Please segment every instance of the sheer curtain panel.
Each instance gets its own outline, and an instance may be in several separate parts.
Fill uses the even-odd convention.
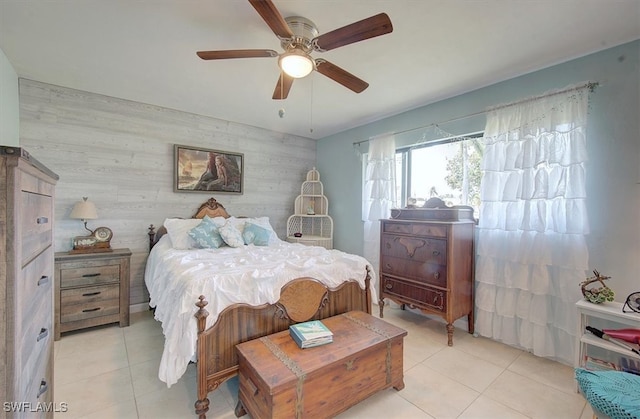
[[[479,334],[529,351],[538,356],[550,358],[568,364],[573,364],[577,323],[575,304],[581,297],[579,283],[586,277],[588,269],[588,253],[585,236],[589,232],[585,200],[586,129],[589,88],[552,93],[488,112],[484,140],[485,144],[476,265],[476,330]]]
[[[364,221],[364,244],[363,255],[375,268],[377,274],[379,270],[380,234],[380,219],[389,218],[395,198],[395,137],[390,133],[370,138],[364,179],[363,192],[362,220]],[[378,277],[376,273],[375,288],[378,289]]]

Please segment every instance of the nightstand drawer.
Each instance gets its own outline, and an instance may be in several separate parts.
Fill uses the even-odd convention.
[[[61,323],[69,322],[116,314],[120,312],[120,288],[118,284],[106,285],[63,290],[61,292],[61,298],[60,319]]]
[[[85,266],[72,268],[63,266],[60,273],[60,284],[61,288],[66,288],[78,286],[96,285],[117,282],[120,280],[120,266],[119,261],[115,261],[114,264],[94,263],[88,266],[85,263]]]

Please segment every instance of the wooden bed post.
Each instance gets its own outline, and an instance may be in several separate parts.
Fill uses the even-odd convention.
[[[208,411],[210,402],[208,398],[207,384],[206,363],[207,357],[203,356],[206,352],[206,340],[201,338],[201,334],[206,330],[206,319],[209,313],[204,308],[208,303],[203,295],[200,295],[199,300],[195,305],[199,308],[195,315],[198,325],[197,324],[198,329],[197,352],[199,356],[196,367],[197,369],[197,391],[198,399],[195,403],[195,413],[198,415],[199,419],[206,419],[206,414]]]
[[[368,264],[367,266],[366,264],[366,273],[365,284],[366,296],[365,294],[366,300],[366,309],[368,314],[372,314],[372,298],[370,289],[371,283],[371,271]]]
[[[156,231],[155,233],[155,228],[153,224],[149,224],[151,225],[148,228],[149,232],[147,233],[149,237],[149,249],[150,251],[153,247],[155,239]]]

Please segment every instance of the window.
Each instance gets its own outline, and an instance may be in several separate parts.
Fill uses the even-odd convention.
[[[398,201],[395,206],[399,208],[406,207],[408,203],[413,203],[420,208],[430,197],[438,197],[450,205],[468,205],[474,207],[474,217],[478,217],[480,201],[481,161],[484,149],[481,139],[481,133],[461,138],[451,138],[433,141],[428,143],[396,150],[396,194]]]

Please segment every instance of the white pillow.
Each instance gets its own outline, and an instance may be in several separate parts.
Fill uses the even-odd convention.
[[[268,216],[253,218],[239,218],[232,216],[226,219],[221,217],[217,217],[213,219],[216,224],[220,227],[225,224],[232,225],[239,231],[241,236],[244,232],[244,228],[246,223],[250,223],[255,224],[264,228],[268,230],[272,233],[269,240],[269,244],[277,243],[281,241],[277,235],[275,231],[271,225]]]
[[[247,222],[248,218],[239,218],[232,216],[226,219],[224,224],[227,225],[233,226],[237,229],[242,233],[243,232],[245,223]]]
[[[228,246],[236,248],[245,246],[245,243],[241,231],[231,222],[227,221],[223,226],[218,229],[219,232],[222,238]]]
[[[195,241],[187,234],[190,230],[199,225],[203,221],[200,219],[185,219],[169,218],[164,220],[164,225],[171,240],[173,249],[185,250],[188,249],[195,248]]]
[[[221,227],[227,222],[227,218],[221,217],[220,216],[218,217],[210,218],[210,219],[217,227]]]

